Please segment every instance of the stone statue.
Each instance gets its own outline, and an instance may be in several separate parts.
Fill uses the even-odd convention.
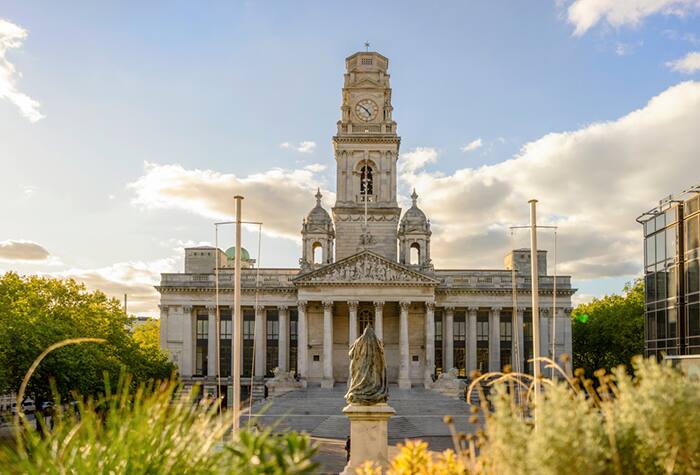
[[[383,344],[376,336],[371,325],[367,325],[362,335],[352,344],[349,352],[350,362],[350,385],[345,397],[346,401],[350,404],[371,405],[387,402],[388,392]]]

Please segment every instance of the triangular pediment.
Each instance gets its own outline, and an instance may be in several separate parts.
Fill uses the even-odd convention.
[[[326,284],[331,285],[356,284],[395,285],[424,285],[435,286],[440,282],[428,275],[416,271],[385,258],[369,250],[365,250],[334,263],[295,277],[294,282],[298,285],[309,285]]]

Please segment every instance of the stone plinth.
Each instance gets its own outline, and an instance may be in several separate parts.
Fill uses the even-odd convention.
[[[395,414],[395,410],[386,403],[371,405],[361,405],[349,404],[342,411],[350,419],[350,440],[351,444],[350,459],[342,474],[354,474],[357,467],[366,461],[373,461],[384,469],[388,466],[388,419]]]

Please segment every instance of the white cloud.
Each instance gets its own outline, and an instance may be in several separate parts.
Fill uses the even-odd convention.
[[[301,219],[313,208],[315,202],[314,195],[321,182],[315,170],[303,169],[292,170],[276,169],[243,177],[206,170],[188,170],[179,165],[159,165],[146,162],[145,174],[127,186],[136,193],[132,204],[148,209],[182,209],[212,219],[231,219],[235,212],[233,197],[238,194],[243,195],[243,214],[245,219],[263,222],[263,232],[270,235],[287,237],[295,240],[300,238]],[[324,192],[325,203],[333,202],[334,193]]]
[[[653,205],[662,197],[699,182],[700,175],[695,174],[700,138],[696,131],[700,118],[700,82],[690,81],[673,86],[652,99],[642,108],[613,121],[596,123],[574,131],[549,134],[525,145],[515,158],[493,165],[461,169],[449,175],[430,173],[416,166],[415,151],[402,155],[400,162],[406,160],[412,165],[402,167],[401,179],[408,185],[416,188],[421,198],[420,203],[433,223],[432,254],[438,267],[477,266],[499,267],[510,245],[507,226],[528,223],[528,199],[538,197],[540,223],[559,225],[559,272],[568,272],[579,278],[631,275],[641,272],[641,230],[634,218]],[[551,236],[543,235],[541,242],[549,241],[551,250]]]
[[[280,147],[284,149],[292,149],[297,151],[301,153],[312,153],[316,147],[316,143],[312,141],[302,141],[295,145],[289,142],[284,142],[280,144]]]
[[[464,152],[468,152],[473,151],[483,146],[481,138],[478,138],[463,146],[461,149]]]
[[[127,295],[128,310],[130,314],[156,316],[159,295],[154,286],[160,282],[160,274],[164,272],[175,272],[180,270],[177,266],[179,259],[173,257],[147,262],[139,261],[123,262],[96,269],[85,269],[75,268],[63,271],[43,274],[49,276],[63,278],[71,278],[84,283],[89,290],[99,290],[111,297],[123,300],[123,295]]]
[[[428,164],[437,162],[438,154],[437,149],[429,147],[418,147],[412,151],[401,154],[401,159],[398,163],[399,171],[401,173],[412,173],[424,167]]]
[[[700,70],[700,52],[696,51],[697,52],[690,52],[682,58],[672,61],[666,63],[666,66],[670,68],[671,70],[685,74],[692,74]]]
[[[16,85],[17,79],[21,74],[17,72],[16,68],[6,57],[8,50],[13,49],[20,48],[28,34],[25,29],[4,19],[0,18],[0,99],[5,99],[16,106],[24,116],[31,122],[36,122],[45,117],[39,110],[40,103],[18,90]]]
[[[646,17],[657,14],[684,16],[692,13],[700,9],[700,0],[576,0],[568,7],[568,21],[575,26],[574,34],[578,36],[585,34],[588,30],[602,21],[614,27],[628,25],[636,26]]]
[[[50,257],[50,253],[42,246],[36,242],[24,240],[7,240],[3,241],[0,241],[0,260],[13,261],[45,261]]]

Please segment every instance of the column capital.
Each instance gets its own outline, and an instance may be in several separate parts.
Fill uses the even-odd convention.
[[[159,310],[167,312],[169,308],[169,306],[167,305],[159,304],[158,306]]]
[[[254,308],[256,312],[261,312],[265,310],[265,306],[263,305],[257,304],[259,305],[255,305]]]
[[[322,303],[324,309],[332,308],[334,301],[332,300],[323,300]]]
[[[572,313],[573,309],[572,307],[565,307],[563,310],[566,315],[570,315]]]
[[[303,311],[304,311],[307,304],[307,301],[305,300],[298,300],[297,303],[297,307]]]
[[[183,312],[187,312],[188,313],[192,312],[193,307],[190,305],[183,305],[182,308]]]
[[[540,307],[540,316],[544,317],[548,316],[550,312],[550,308],[546,307]]]
[[[494,312],[499,312],[504,308],[501,306],[492,306],[491,309]]]
[[[407,310],[411,302],[407,300],[400,300],[399,303],[401,310],[403,311]]]
[[[426,310],[428,310],[433,311],[435,307],[435,302],[433,301],[427,301],[425,302]]]
[[[358,304],[359,306],[359,301],[357,300],[349,300],[348,299],[347,304],[350,310],[357,310]]]
[[[446,312],[454,312],[455,308],[455,306],[453,305],[444,305],[444,308]]]
[[[520,313],[524,313],[527,309],[529,307],[522,306],[518,306],[517,308],[517,312]]]
[[[377,300],[373,302],[374,305],[376,309],[382,308],[383,310],[383,307],[385,303],[386,302],[381,300]]]
[[[207,305],[206,308],[209,312],[216,311],[216,306],[214,305]]]
[[[477,312],[479,309],[479,307],[477,306],[469,306],[468,309],[469,312]]]
[[[286,305],[277,305],[278,312],[279,311],[286,312],[288,310],[288,306]]]

